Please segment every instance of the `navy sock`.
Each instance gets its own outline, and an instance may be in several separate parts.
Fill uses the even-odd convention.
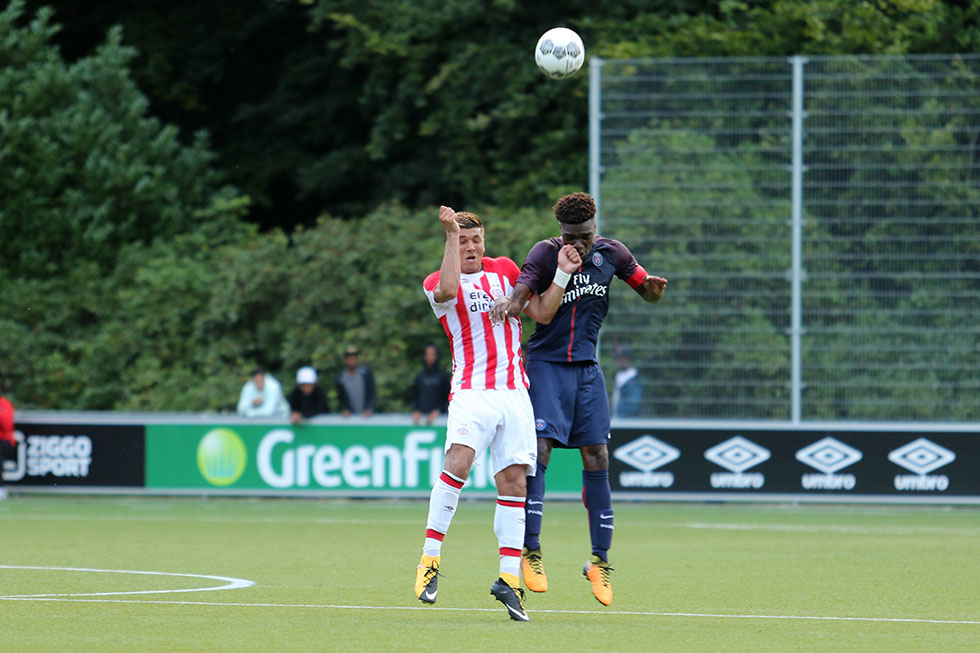
[[[535,476],[527,478],[527,493],[525,505],[525,529],[524,546],[530,550],[540,549],[540,535],[543,517],[543,499],[545,492],[545,473],[548,466],[538,462],[536,466],[536,472]]]
[[[592,554],[599,556],[603,561],[608,561],[608,551],[611,545],[614,525],[608,470],[587,471],[583,469],[583,497],[588,514],[592,547]]]

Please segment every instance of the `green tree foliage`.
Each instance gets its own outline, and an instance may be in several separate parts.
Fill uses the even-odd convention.
[[[610,57],[719,57],[859,54],[910,54],[975,51],[980,43],[980,9],[976,4],[945,0],[884,0],[877,2],[856,2],[852,0],[724,0],[714,3],[655,3],[624,17],[621,13],[608,15],[605,11],[583,16],[583,25],[602,36],[604,55]]]
[[[172,237],[195,226],[194,210],[207,206],[218,189],[220,177],[202,133],[191,146],[181,145],[174,126],[165,126],[149,115],[147,100],[131,80],[128,69],[135,50],[122,45],[121,30],[110,30],[107,41],[93,54],[68,66],[50,41],[57,29],[50,23],[51,11],[43,10],[24,27],[17,26],[23,3],[13,1],[0,15],[0,90],[0,159],[0,197],[0,223],[4,236],[0,241],[0,268],[9,275],[54,276],[86,263],[96,263],[100,272],[112,269],[119,247],[134,240],[148,243],[157,237]]]
[[[413,208],[440,202],[547,207],[557,194],[586,185],[587,72],[560,83],[547,80],[534,68],[531,50],[539,34],[553,25],[566,25],[580,31],[589,54],[605,57],[658,56],[711,57],[807,54],[966,52],[980,50],[980,10],[976,4],[938,0],[855,2],[848,0],[786,0],[702,2],[654,0],[573,0],[561,3],[457,0],[375,0],[243,0],[221,4],[174,0],[165,4],[105,0],[96,4],[66,0],[31,0],[31,5],[53,5],[66,26],[58,38],[70,59],[89,51],[114,23],[124,25],[127,41],[141,51],[132,66],[134,76],[151,99],[155,114],[188,130],[208,128],[231,181],[255,199],[249,218],[267,228],[314,224],[319,212],[356,219],[392,199]]]
[[[416,206],[440,202],[491,203],[508,206],[546,204],[556,192],[585,185],[586,103],[586,73],[560,83],[549,83],[533,65],[533,46],[544,26],[559,20],[574,24],[575,3],[569,3],[564,15],[529,3],[428,0],[410,3],[391,0],[369,3],[346,0],[327,0],[314,4],[312,15],[317,33],[323,34],[334,63],[328,74],[347,80],[344,106],[336,108],[345,113],[353,108],[366,119],[358,148],[376,180],[374,193]],[[334,167],[331,158],[313,166],[308,181],[321,184]]]
[[[114,29],[96,53],[68,65],[51,42],[56,29],[47,10],[24,22],[22,2],[11,2],[0,15],[0,181],[0,272],[3,276],[0,293],[6,310],[0,329],[10,343],[0,355],[4,380],[29,404],[66,407],[113,407],[129,389],[120,386],[120,371],[142,351],[157,352],[159,337],[129,343],[124,336],[133,317],[158,323],[156,335],[166,333],[165,322],[179,312],[171,296],[159,295],[157,312],[126,312],[125,274],[117,267],[128,248],[157,246],[215,223],[234,229],[249,201],[224,188],[203,134],[190,145],[180,144],[176,127],[164,125],[148,114],[148,102],[131,80],[127,68],[135,53],[121,44],[121,33]]]

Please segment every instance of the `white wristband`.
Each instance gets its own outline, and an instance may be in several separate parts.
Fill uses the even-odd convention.
[[[553,282],[556,286],[557,285],[563,289],[566,288],[569,281],[571,277],[571,275],[560,268],[557,268]]]

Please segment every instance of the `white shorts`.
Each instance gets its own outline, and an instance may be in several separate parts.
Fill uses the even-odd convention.
[[[455,392],[449,406],[447,425],[446,450],[453,444],[460,444],[472,448],[478,460],[488,446],[490,449],[491,477],[513,464],[526,466],[528,476],[534,476],[536,469],[537,439],[534,427],[533,411],[527,391],[523,388],[496,390],[461,390]]]

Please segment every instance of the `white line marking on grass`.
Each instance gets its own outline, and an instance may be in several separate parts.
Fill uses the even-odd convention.
[[[182,522],[205,523],[284,524],[333,524],[356,525],[418,525],[418,519],[395,520],[383,518],[374,519],[356,518],[335,518],[323,517],[301,518],[265,517],[219,517],[207,515],[193,517],[171,516],[155,516],[134,514],[118,515],[54,515],[31,514],[10,516],[10,520],[53,521],[88,521],[171,523]]]
[[[609,615],[663,617],[776,620],[802,620],[825,621],[934,624],[951,625],[980,625],[980,621],[914,618],[860,617],[834,616],[728,614],[712,613],[596,610],[543,610],[528,610],[528,614]],[[57,602],[128,603],[137,604],[239,607],[320,609],[327,610],[430,611],[463,612],[500,612],[500,608],[476,608],[421,606],[374,606],[331,604],[297,604],[187,601],[59,598],[0,597],[0,600],[46,601]]]
[[[250,587],[254,585],[254,581],[223,576],[149,571],[127,570],[118,570],[83,568],[44,566],[34,566],[0,565],[0,569],[55,571],[62,571],[92,573],[105,573],[178,577],[205,579],[227,582],[226,585],[212,587],[108,592],[68,593],[25,595],[0,596],[4,600],[62,600],[52,597],[118,596],[116,595],[126,595],[199,592],[239,589]]]
[[[887,526],[870,527],[866,526],[822,525],[778,524],[689,522],[663,524],[668,527],[715,530],[754,531],[848,534],[863,535],[950,535],[974,537],[980,535],[980,528],[961,528],[921,526],[917,527]]]
[[[651,522],[648,526],[655,527],[713,530],[791,532],[866,535],[940,535],[973,537],[980,536],[980,528],[932,526],[870,526],[778,524],[712,522]],[[204,523],[281,524],[357,525],[416,525],[419,519],[385,519],[314,517],[310,518],[268,517],[239,517],[201,516],[189,517],[146,515],[56,515],[30,514],[10,518],[20,520],[45,521],[87,521],[169,523],[183,522]]]

